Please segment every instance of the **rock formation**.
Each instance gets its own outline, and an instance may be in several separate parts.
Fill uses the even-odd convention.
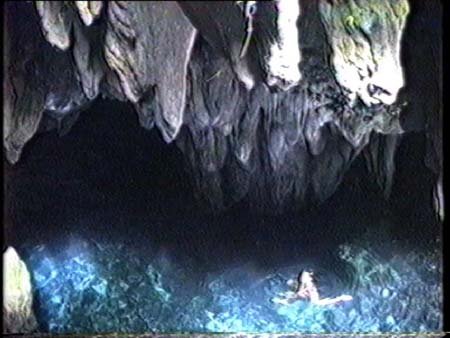
[[[413,113],[415,97],[409,95],[413,90],[407,80],[414,68],[402,64],[403,46],[409,22],[419,18],[433,20],[425,12],[440,15],[440,4],[411,4],[406,0],[373,0],[362,3],[356,0],[277,0],[273,1],[166,2],[98,1],[11,3],[6,4],[4,31],[6,40],[4,95],[5,103],[4,147],[10,163],[18,162],[23,147],[37,132],[56,128],[64,134],[75,121],[79,113],[99,96],[133,103],[142,127],[150,129],[156,126],[166,142],[176,142],[190,164],[200,198],[217,210],[246,198],[257,208],[280,211],[301,206],[308,201],[324,201],[334,192],[354,159],[364,152],[371,172],[387,197],[392,186],[395,152],[402,133],[409,131],[404,121],[425,114],[430,121],[418,129],[425,130],[430,139],[428,163],[436,172],[436,209],[442,216],[442,139],[439,103],[426,112]],[[439,77],[440,61],[437,54],[426,59],[437,67],[430,76]]]
[[[3,333],[29,333],[34,331],[37,327],[37,322],[32,309],[33,303],[33,298],[30,275],[25,264],[20,258],[14,248],[8,247],[3,254]]]

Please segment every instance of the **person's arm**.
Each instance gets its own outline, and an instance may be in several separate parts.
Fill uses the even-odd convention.
[[[328,298],[320,299],[317,297],[315,297],[314,300],[312,296],[311,298],[311,303],[315,304],[316,305],[330,305],[346,301],[348,301],[352,300],[352,297],[348,295],[344,295],[334,298]]]

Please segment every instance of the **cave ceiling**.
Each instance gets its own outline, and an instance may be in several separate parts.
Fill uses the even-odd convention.
[[[441,5],[439,1],[375,0],[362,3],[356,0],[277,1],[184,1],[176,2],[124,1],[6,2],[4,14],[4,148],[7,160],[12,164],[19,161],[24,146],[35,134],[57,128],[63,135],[96,98],[103,98],[129,102],[134,107],[142,127],[148,129],[156,128],[167,143],[173,142],[182,150],[194,178],[199,198],[220,210],[247,197],[260,207],[280,211],[288,205],[300,206],[312,200],[321,202],[331,196],[356,157],[364,155],[371,175],[388,198],[395,169],[395,152],[405,132],[419,131],[426,133],[428,141],[425,161],[436,177],[433,202],[439,215],[443,217],[442,174],[442,124],[440,66],[440,26]]]

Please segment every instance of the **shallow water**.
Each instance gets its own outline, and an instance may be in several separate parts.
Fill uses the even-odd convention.
[[[70,235],[59,244],[23,243],[24,257],[32,273],[37,305],[37,314],[42,331],[56,333],[155,332],[302,332],[315,333],[338,332],[433,332],[442,330],[441,269],[439,243],[430,244],[428,249],[412,249],[392,241],[375,239],[373,234],[340,244],[318,255],[305,255],[294,263],[260,265],[249,255],[235,253],[239,259],[221,264],[202,264],[210,257],[220,261],[219,246],[217,252],[199,249],[198,258],[194,255],[176,256],[169,250],[162,250],[137,242],[136,237],[126,241],[124,236],[99,236]],[[343,294],[353,295],[353,301],[333,306],[317,306],[301,301],[288,306],[274,304],[269,300],[281,292],[288,291],[287,280],[295,277],[301,269],[307,267],[313,269],[318,278],[319,291],[323,297],[333,297]]]

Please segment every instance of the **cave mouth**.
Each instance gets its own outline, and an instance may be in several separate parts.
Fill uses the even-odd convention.
[[[123,103],[98,99],[82,114],[74,125],[62,135],[53,130],[38,135],[26,145],[21,160],[11,168],[7,163],[6,206],[13,230],[6,241],[18,250],[30,269],[34,288],[36,313],[41,331],[60,333],[113,332],[312,332],[433,332],[442,330],[440,227],[430,202],[434,176],[424,163],[425,135],[419,132],[406,134],[396,154],[396,171],[390,199],[385,200],[381,191],[371,179],[361,155],[352,165],[335,194],[322,204],[309,206],[297,212],[276,215],[253,213],[245,199],[226,211],[212,213],[194,199],[194,184],[182,154],[174,143],[166,144],[158,131],[141,128],[132,106]],[[320,292],[327,297],[349,292],[354,296],[353,302],[329,309],[301,304],[285,307],[273,304],[269,299],[286,290],[286,281],[307,267],[316,273]],[[417,310],[407,311],[412,302]]]

